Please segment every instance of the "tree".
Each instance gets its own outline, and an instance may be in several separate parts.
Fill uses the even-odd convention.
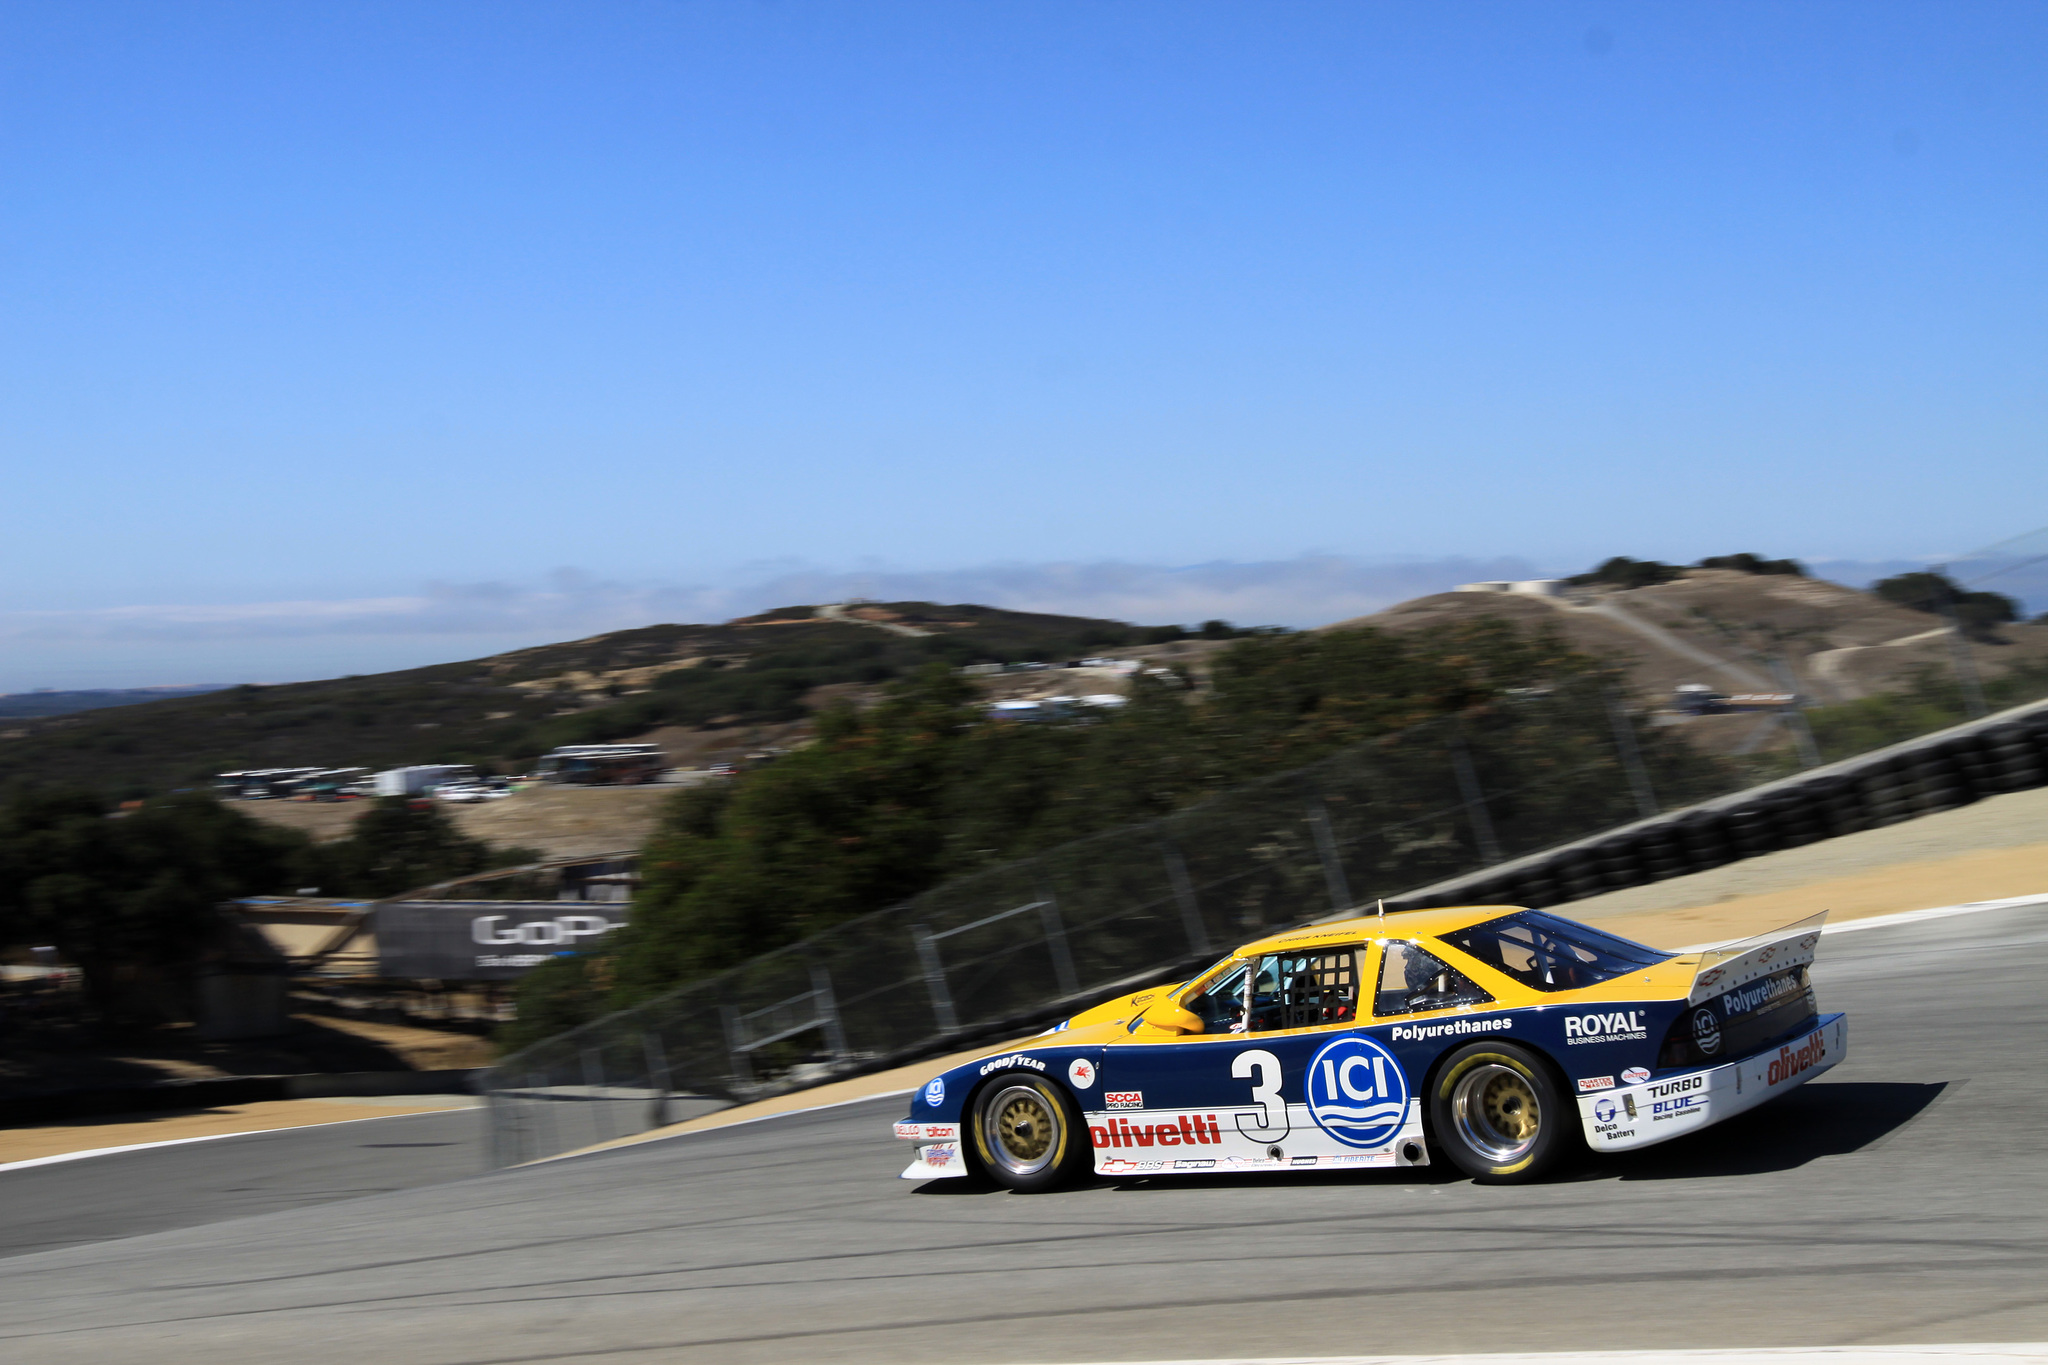
[[[1590,572],[1570,577],[1565,581],[1577,586],[1608,585],[1626,589],[1639,588],[1676,580],[1685,574],[1682,568],[1652,560],[1636,560],[1627,556],[1616,556],[1608,559]]]
[[[1713,569],[1730,569],[1755,575],[1807,576],[1807,570],[1797,561],[1789,558],[1772,560],[1747,552],[1729,555],[1708,557],[1699,561],[1698,567]]]
[[[1950,610],[1965,633],[1981,640],[1997,641],[1996,626],[2020,620],[2020,605],[2012,598],[1996,592],[1967,590],[1939,571],[1916,571],[1881,579],[1870,588],[1880,598],[1912,610],[1945,616]]]
[[[176,1019],[189,1012],[188,979],[217,939],[216,907],[225,900],[287,888],[308,850],[304,836],[261,824],[205,796],[187,795],[148,802],[136,810],[113,810],[97,797],[75,794],[33,794],[17,798],[0,811],[0,945],[49,944],[81,970],[88,998],[105,1020],[134,1026]]]

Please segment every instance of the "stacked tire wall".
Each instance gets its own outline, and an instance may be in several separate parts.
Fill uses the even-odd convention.
[[[1722,866],[1743,859],[1954,809],[1986,798],[2048,785],[2048,703],[2038,703],[1658,817],[1413,892],[1390,902],[1408,908],[1462,904],[1514,904],[1541,908]]]

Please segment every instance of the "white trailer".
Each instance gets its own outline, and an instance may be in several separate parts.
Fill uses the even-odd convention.
[[[473,765],[440,764],[402,767],[377,773],[375,777],[375,794],[379,797],[402,797],[419,795],[438,785],[479,780]]]

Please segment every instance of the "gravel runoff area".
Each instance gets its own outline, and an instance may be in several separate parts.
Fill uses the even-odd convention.
[[[2048,1184],[2041,1180],[2048,1091],[2028,1082],[2048,1008],[2037,986],[2048,965],[2048,910],[2038,905],[1830,934],[1816,975],[1824,1007],[1849,1011],[1851,1050],[1841,1067],[1773,1105],[1654,1149],[1588,1160],[1577,1177],[1529,1187],[1483,1187],[1442,1170],[1117,1180],[1032,1198],[954,1182],[903,1183],[904,1146],[888,1135],[902,1100],[880,1099],[369,1198],[8,1258],[0,1283],[0,1348],[46,1365],[145,1357],[158,1365],[385,1361],[392,1365],[513,1365],[539,1361],[734,1365],[802,1359],[899,1365],[1386,1355],[1432,1352],[1832,1346],[2048,1340]],[[160,1183],[139,1155],[17,1173],[91,1172],[100,1199]]]

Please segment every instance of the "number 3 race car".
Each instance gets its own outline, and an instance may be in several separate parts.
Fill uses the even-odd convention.
[[[1078,1177],[1416,1166],[1440,1156],[1481,1181],[1533,1181],[1577,1149],[1628,1151],[1692,1132],[1781,1095],[1838,1063],[1846,1053],[1845,1015],[1818,1013],[1809,973],[1824,916],[1708,953],[1668,954],[1538,910],[1491,906],[1407,912],[1298,929],[1247,945],[1186,983],[1133,994],[1075,1016],[1022,1047],[952,1068],[921,1088],[895,1135],[920,1144],[904,1179],[985,1175],[1012,1189],[1035,1192]]]

